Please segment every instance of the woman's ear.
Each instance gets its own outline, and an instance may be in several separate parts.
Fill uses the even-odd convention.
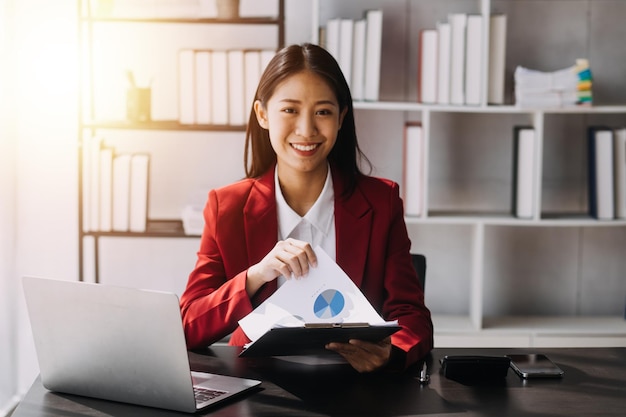
[[[254,105],[254,109],[257,120],[260,126],[264,129],[269,129],[269,126],[267,118],[267,111],[259,100],[255,100]]]

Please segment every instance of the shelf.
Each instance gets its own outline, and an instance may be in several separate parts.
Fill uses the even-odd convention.
[[[117,116],[97,116],[99,106],[106,107],[102,100],[110,97],[94,87],[96,81],[108,85],[95,68],[103,67],[102,62],[112,58],[126,64],[124,70],[132,63],[145,60],[147,68],[137,68],[139,73],[146,69],[151,72],[153,67],[168,61],[161,72],[152,76],[169,87],[161,89],[166,95],[160,101],[169,101],[168,106],[177,104],[175,93],[176,77],[175,54],[182,49],[250,49],[277,50],[285,46],[285,13],[284,0],[276,0],[276,7],[256,7],[255,15],[245,13],[240,17],[225,19],[214,16],[208,17],[208,11],[197,5],[168,5],[166,9],[153,5],[121,5],[104,10],[88,0],[79,0],[76,17],[78,25],[79,53],[79,84],[78,145],[82,148],[78,155],[78,206],[79,276],[81,280],[85,274],[93,277],[94,282],[99,282],[99,238],[166,238],[199,239],[200,235],[186,234],[181,219],[147,219],[147,227],[145,232],[84,231],[84,219],[90,204],[100,204],[90,199],[101,182],[92,182],[94,175],[99,175],[99,160],[89,137],[118,132],[95,132],[103,130],[135,132],[130,137],[144,138],[147,132],[198,132],[233,133],[243,136],[247,129],[247,119],[240,120],[241,125],[211,124],[181,124],[172,110],[174,120],[153,120],[142,122],[125,120],[120,112],[120,120],[103,120]],[[161,29],[186,28],[193,31],[201,30],[204,35],[191,39],[182,32],[170,38],[169,33],[161,33]],[[145,53],[145,45],[153,43],[155,32],[165,37],[157,54]],[[166,153],[162,159],[158,145],[144,144],[148,148],[143,153],[155,152],[154,160],[162,164],[171,156]],[[93,249],[93,266],[85,267],[85,241]],[[120,144],[120,154],[138,152],[133,145]],[[238,35],[243,26],[250,26],[248,39],[240,39]],[[216,138],[211,135],[201,135],[210,144]],[[116,150],[112,143],[104,142],[104,148]],[[214,30],[209,26],[218,26],[216,33],[225,35],[209,34]],[[149,168],[149,177],[153,174],[156,163]],[[103,148],[103,138],[98,137],[98,146]],[[118,48],[128,40],[128,48]],[[107,68],[102,73],[115,73]],[[182,135],[195,138],[199,135]],[[264,37],[273,45],[265,43]],[[114,6],[108,2],[103,6]],[[154,178],[159,178],[158,171]],[[111,95],[119,97],[120,93]]]
[[[133,17],[129,16],[109,17],[99,17],[95,16],[91,17],[84,16],[80,19],[84,22],[105,23],[117,22],[128,23],[168,23],[191,24],[234,24],[257,25],[276,25],[280,22],[277,17],[256,17],[229,19],[208,18],[198,17]]]
[[[570,113],[579,114],[589,114],[593,113],[608,114],[615,114],[626,113],[626,105],[604,106],[585,106],[554,108],[542,108],[520,107],[512,105],[487,105],[481,106],[425,104],[414,102],[401,102],[381,101],[377,102],[355,101],[353,105],[355,109],[372,110],[405,111],[423,111],[427,110],[431,112],[466,113],[482,113],[486,114],[495,113],[526,114],[538,113],[553,114],[566,114]]]
[[[626,226],[626,219],[600,220],[590,217],[584,214],[560,214],[550,215],[537,220],[516,218],[509,214],[501,213],[439,213],[437,214],[431,214],[427,217],[406,216],[405,220],[407,224],[434,224],[457,225],[472,225],[479,224],[499,226],[521,226],[552,227],[556,226],[565,227],[605,227]]]
[[[483,327],[482,331],[503,332],[530,332],[537,334],[562,335],[562,336],[575,335],[604,336],[626,336],[626,321],[623,317],[615,316],[537,316],[531,315],[527,316],[485,317],[483,320]]]
[[[580,347],[601,346],[605,347],[622,346],[626,343],[626,320],[618,316],[521,316],[487,317],[483,319],[483,328],[477,330],[468,316],[448,315],[438,315],[433,315],[435,347],[510,347],[515,348],[534,347],[539,348],[561,346]]]
[[[626,337],[626,320],[619,316],[540,316],[534,315],[491,317],[483,317],[483,326],[480,330],[475,327],[468,316],[433,314],[432,318],[436,333],[444,334],[448,333],[461,334],[519,334],[524,333],[558,335],[566,336],[575,335],[606,336],[615,336]]]
[[[143,130],[183,131],[204,131],[227,132],[240,132],[246,130],[246,126],[224,125],[185,124],[181,124],[176,120],[157,120],[145,122],[131,122],[130,121],[104,121],[84,122],[82,128],[103,129]]]
[[[189,235],[184,232],[182,221],[180,220],[158,219],[160,220],[148,220],[146,232],[117,232],[113,231],[109,232],[97,231],[85,232],[83,236],[104,237],[126,237],[130,238],[153,237],[178,238],[199,238],[201,235]]]
[[[405,219],[407,225],[418,224],[461,225],[472,225],[481,224],[489,226],[519,226],[552,227],[556,226],[567,227],[585,227],[626,226],[626,219],[608,221],[591,219],[580,219],[542,220],[538,221],[501,217],[503,218],[489,217],[491,218],[459,216],[449,216],[422,218],[407,216]],[[104,237],[127,237],[131,238],[152,237],[177,238],[199,238],[201,235],[189,235],[184,232],[181,220],[173,219],[161,219],[157,220],[149,220],[146,232],[112,232],[93,231],[84,233],[85,236]]]

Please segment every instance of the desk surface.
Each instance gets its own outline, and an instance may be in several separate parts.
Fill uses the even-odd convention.
[[[453,417],[494,416],[553,416],[626,416],[626,348],[518,349],[435,349],[426,361],[431,374],[430,384],[421,386],[414,371],[399,375],[376,374],[360,375],[344,364],[304,364],[277,358],[237,358],[237,348],[221,346],[211,348],[205,354],[190,353],[191,369],[259,379],[263,381],[260,389],[205,412],[213,416],[375,416],[379,417],[428,415]],[[461,383],[445,378],[440,373],[439,359],[445,355],[503,355],[517,352],[545,353],[566,372],[562,379],[523,381],[510,369],[506,378],[497,382]],[[180,416],[185,414],[70,395],[47,392],[38,378],[11,417],[54,416]]]

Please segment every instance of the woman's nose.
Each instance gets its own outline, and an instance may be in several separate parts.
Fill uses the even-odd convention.
[[[316,135],[317,131],[315,119],[314,115],[310,115],[303,112],[298,119],[296,129],[296,135],[304,137],[312,137]]]

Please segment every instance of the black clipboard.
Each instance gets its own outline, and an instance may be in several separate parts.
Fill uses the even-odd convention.
[[[331,342],[347,342],[351,339],[357,339],[374,342],[379,341],[401,329],[397,324],[371,325],[364,323],[315,323],[306,324],[302,327],[282,327],[272,328],[255,341],[249,344],[240,352],[239,356],[246,357],[285,356],[316,354],[322,352],[327,352],[325,345]]]

